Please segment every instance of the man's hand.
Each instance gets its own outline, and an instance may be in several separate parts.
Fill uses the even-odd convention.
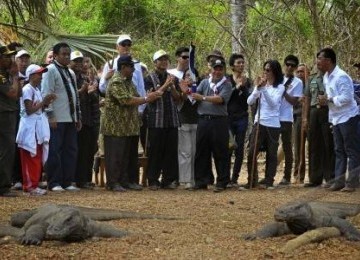
[[[57,128],[57,123],[58,122],[49,120],[49,122],[50,128],[55,129]]]
[[[198,93],[192,93],[191,95],[193,99],[195,99],[197,101],[202,101],[204,96]]]
[[[153,92],[151,92],[146,95],[147,99],[146,97],[146,102],[152,102],[160,98],[161,98],[162,94],[161,94],[157,91]]]
[[[322,95],[318,95],[318,101],[320,106],[327,106],[328,104],[328,98],[326,94]]]
[[[109,69],[109,70],[105,76],[105,79],[108,80],[114,75],[115,71],[114,69]]]
[[[53,102],[56,98],[56,94],[52,93],[50,94],[48,94],[44,97],[43,102],[44,105],[47,106]]]
[[[82,127],[82,123],[80,120],[75,123],[77,131],[80,131]]]

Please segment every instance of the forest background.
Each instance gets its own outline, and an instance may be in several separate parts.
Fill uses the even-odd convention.
[[[281,63],[287,54],[296,54],[301,61],[313,68],[317,51],[326,46],[332,46],[338,54],[339,64],[354,76],[353,64],[360,61],[358,46],[360,39],[360,26],[359,22],[360,12],[360,0],[186,0],[61,0],[0,0],[0,40],[4,43],[16,40],[24,44],[24,48],[33,53],[33,62],[41,62],[47,50],[57,41],[66,41],[73,47],[94,56],[96,66],[113,56],[117,36],[122,33],[130,34],[134,41],[133,56],[151,66],[151,57],[156,50],[163,49],[172,54],[178,46],[188,46],[192,41],[197,47],[197,66],[202,72],[206,67],[205,57],[212,49],[220,49],[228,58],[232,52],[241,52],[246,56],[248,75],[252,76],[260,73],[263,62],[269,58],[278,59]]]

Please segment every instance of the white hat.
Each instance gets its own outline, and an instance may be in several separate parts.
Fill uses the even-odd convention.
[[[19,50],[15,56],[15,58],[18,58],[22,56],[26,55],[30,57],[31,55],[25,50],[20,50],[20,52]]]
[[[119,36],[116,43],[119,44],[126,40],[130,41],[131,43],[132,41],[129,35],[125,34],[123,34]]]
[[[154,53],[153,57],[153,61],[155,61],[161,57],[166,56],[169,58],[169,55],[163,50],[158,50],[158,51]]]
[[[148,68],[146,64],[142,62],[140,62],[140,65],[141,67],[146,69],[147,72],[148,70]]]
[[[70,59],[72,61],[78,58],[83,58],[83,54],[79,51],[76,50],[76,51],[71,52]]]
[[[30,75],[38,73],[43,73],[48,71],[48,69],[35,64],[32,64],[28,66],[25,73],[26,75],[27,80],[29,80]]]

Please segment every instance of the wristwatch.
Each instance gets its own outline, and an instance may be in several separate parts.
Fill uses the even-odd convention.
[[[147,101],[148,97],[146,95],[144,98],[145,104]]]
[[[206,96],[203,96],[202,99],[202,101],[206,101]]]

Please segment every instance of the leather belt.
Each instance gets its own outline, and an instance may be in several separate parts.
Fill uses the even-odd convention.
[[[226,116],[218,115],[199,115],[199,118],[207,120],[218,119],[222,118],[226,118]]]

